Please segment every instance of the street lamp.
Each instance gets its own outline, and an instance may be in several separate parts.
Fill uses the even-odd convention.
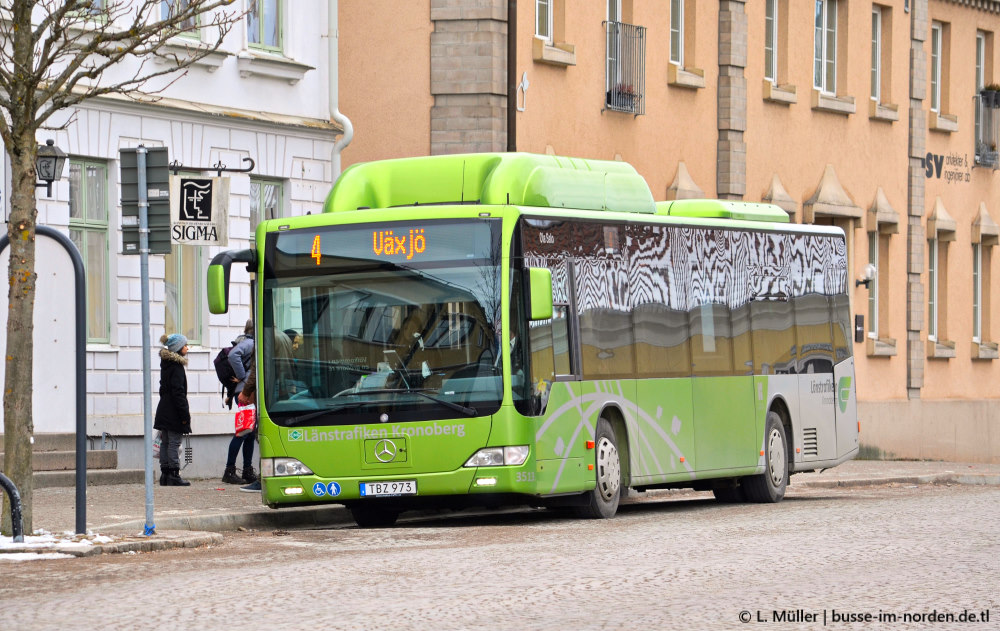
[[[47,197],[51,197],[51,187],[53,182],[59,179],[63,170],[67,154],[54,145],[53,139],[48,139],[45,145],[39,145],[37,152],[36,163],[36,171],[38,176],[42,181],[36,183],[36,188],[41,187],[45,187]]]

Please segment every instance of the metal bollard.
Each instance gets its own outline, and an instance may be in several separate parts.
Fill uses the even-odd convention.
[[[13,543],[24,543],[22,512],[20,495],[16,487],[11,480],[2,473],[0,473],[0,484],[10,497],[13,539]]]

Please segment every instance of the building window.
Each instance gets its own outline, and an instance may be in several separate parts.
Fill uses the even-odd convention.
[[[777,82],[777,54],[778,30],[777,0],[766,0],[765,13],[765,49],[764,74],[765,78],[773,82]]]
[[[282,50],[282,23],[281,16],[284,3],[280,0],[251,0],[247,15],[248,27],[248,42],[251,47],[277,51]]]
[[[552,0],[536,0],[535,4],[536,12],[536,37],[551,42],[553,38],[553,13]]]
[[[872,100],[877,103],[881,102],[881,75],[882,53],[882,8],[874,5],[872,9],[871,42],[871,80],[870,87]]]
[[[616,21],[607,21],[604,25],[606,29],[606,72],[605,87],[606,93],[605,108],[609,110],[630,113],[636,116],[644,114],[645,107],[645,27],[638,26]]]
[[[161,19],[164,20],[168,19],[179,10],[183,12],[190,4],[190,0],[162,0],[161,5]],[[198,20],[197,16],[191,16],[178,24],[176,28],[183,29],[179,36],[192,37],[199,37],[197,29],[198,25]]]
[[[940,23],[934,21],[931,31],[931,57],[930,80],[931,99],[930,110],[936,112],[940,112],[941,108],[941,70],[942,48],[942,27]]]
[[[670,7],[670,62],[684,68],[684,0],[671,0]]]
[[[938,248],[938,240],[935,238],[928,240],[928,324],[927,331],[929,340],[936,341],[938,336],[938,291],[939,287],[938,276],[939,269],[938,264],[939,255]]]
[[[973,243],[972,270],[973,294],[973,341],[978,343],[982,341],[982,245]]]
[[[69,226],[70,237],[82,255],[87,281],[86,285],[87,321],[87,343],[110,343],[110,271],[108,211],[107,204],[107,164],[100,162],[70,159],[70,198],[69,209],[70,213]]]
[[[203,280],[204,275],[203,248],[199,246],[172,244],[170,253],[164,256],[164,297],[165,317],[164,322],[166,335],[178,332],[186,336],[192,346],[201,344],[203,327]],[[180,172],[181,177],[202,177],[202,174],[195,172]]]
[[[815,7],[814,38],[814,87],[825,93],[836,94],[837,62],[837,14],[838,4],[837,0],[816,0]]]
[[[868,288],[869,294],[868,302],[869,334],[870,338],[878,339],[879,335],[879,326],[880,322],[879,313],[879,294],[880,286],[879,247],[879,236],[878,232],[869,232],[869,262],[876,268],[876,274],[872,279]]]
[[[986,46],[986,33],[979,31],[976,36],[975,83],[975,87],[977,91],[982,90],[985,84],[985,68]]]
[[[165,256],[165,270],[164,274],[165,288],[165,323],[166,334],[178,332],[186,336],[191,345],[200,345],[202,336],[202,315],[204,311],[202,306],[204,266],[202,262],[202,247],[197,246],[173,244],[171,248],[171,253]]]
[[[949,268],[948,243],[955,241],[956,224],[946,210],[939,197],[927,219],[928,257],[928,357],[933,358],[951,359],[955,357],[955,342],[950,340],[949,321]]]
[[[975,163],[981,165],[996,168],[1000,167],[1000,156],[998,156],[998,136],[1000,136],[1000,96],[992,91],[986,93],[987,79],[987,60],[991,59],[993,34],[979,31],[976,36],[975,63]]]
[[[283,185],[281,181],[266,180],[251,178],[250,185],[250,202],[251,224],[254,228],[261,221],[285,217],[283,206]]]

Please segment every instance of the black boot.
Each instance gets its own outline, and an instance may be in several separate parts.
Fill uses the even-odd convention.
[[[187,481],[180,477],[179,472],[179,468],[174,468],[170,469],[168,476],[167,482],[167,486],[190,486],[190,482]]]
[[[170,470],[166,465],[161,465],[161,475],[159,481],[160,486],[167,486],[169,485],[167,481],[169,477]]]
[[[223,475],[222,480],[223,483],[232,484],[244,484],[243,479],[237,476],[236,470],[235,466],[227,466]]]
[[[251,484],[257,481],[258,477],[255,471],[252,466],[247,466],[242,469],[242,478],[243,482],[247,484]]]

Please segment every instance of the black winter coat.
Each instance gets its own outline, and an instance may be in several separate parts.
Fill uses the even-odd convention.
[[[188,434],[192,432],[190,411],[187,399],[187,383],[185,370],[188,360],[184,357],[167,349],[160,349],[161,369],[159,392],[160,399],[156,409],[154,424],[155,429]]]

